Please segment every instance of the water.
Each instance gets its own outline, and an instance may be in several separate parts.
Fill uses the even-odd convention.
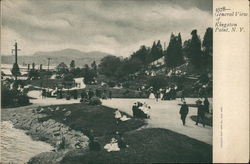
[[[27,163],[31,157],[32,157],[42,152],[47,152],[52,150],[53,148],[52,146],[44,142],[37,141],[33,141],[31,137],[25,134],[25,131],[13,128],[13,126],[11,122],[8,121],[4,121],[0,123],[1,127],[1,143],[0,147],[1,155],[0,163],[14,163],[19,164]]]

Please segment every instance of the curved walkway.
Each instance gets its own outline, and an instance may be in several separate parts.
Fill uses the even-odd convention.
[[[193,120],[191,120],[190,116],[198,114],[197,113],[197,108],[191,107],[189,107],[189,112],[186,121],[186,126],[183,126],[180,117],[179,111],[180,107],[181,106],[177,105],[181,103],[180,99],[169,101],[158,101],[158,102],[154,99],[128,99],[112,98],[114,99],[102,100],[103,105],[108,107],[117,108],[122,111],[132,115],[132,107],[133,103],[138,101],[142,102],[146,102],[147,104],[151,106],[150,114],[151,118],[149,120],[148,118],[148,123],[147,127],[150,128],[163,128],[171,130],[176,132],[182,134],[186,135],[190,137],[209,144],[212,145],[212,127],[208,126],[204,127],[200,124],[197,126]],[[187,104],[194,104],[197,99],[193,98],[190,98],[186,99]],[[212,98],[208,101],[212,102]]]
[[[114,99],[102,100],[102,104],[109,107],[116,108],[131,115],[132,115],[132,107],[133,103],[138,101],[142,102],[146,102],[147,104],[151,106],[150,114],[151,118],[147,120],[148,124],[146,128],[163,128],[171,130],[176,132],[182,134],[186,135],[190,137],[209,144],[212,145],[212,127],[208,126],[204,127],[200,124],[197,126],[193,120],[189,117],[197,114],[197,108],[189,107],[189,112],[186,121],[186,126],[183,126],[180,118],[179,111],[180,107],[181,106],[177,105],[181,103],[180,99],[169,101],[158,101],[158,102],[154,99],[130,99],[112,98]],[[79,99],[76,100],[72,99],[71,100],[51,98],[47,98],[41,99],[41,91],[32,91],[28,93],[28,96],[35,98],[30,100],[33,104],[44,106],[45,105],[73,104],[76,103],[80,103]],[[193,98],[187,98],[186,100],[187,104],[194,104],[197,99]],[[212,102],[212,99],[209,99],[209,102]]]
[[[36,104],[41,106],[46,105],[52,105],[69,104],[80,103],[80,99],[76,99],[75,101],[75,99],[67,100],[65,98],[63,99],[50,98],[46,97],[47,98],[42,98],[41,93],[41,91],[33,90],[35,91],[32,91],[28,92],[28,96],[33,98],[35,99],[30,99],[30,101],[32,104]]]

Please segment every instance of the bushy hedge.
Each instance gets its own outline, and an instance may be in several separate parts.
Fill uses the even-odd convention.
[[[19,91],[15,89],[11,89],[5,85],[1,85],[1,107],[13,107],[22,106],[30,104],[29,99],[29,97],[25,94],[24,94]]]

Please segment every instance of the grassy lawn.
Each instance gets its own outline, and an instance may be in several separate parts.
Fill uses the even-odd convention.
[[[89,129],[94,129],[94,134],[101,145],[102,150],[98,152],[80,149],[70,150],[63,158],[61,162],[66,164],[89,163],[158,163],[175,162],[182,163],[186,162],[193,163],[210,163],[212,160],[212,146],[181,134],[176,133],[166,129],[154,128],[150,129],[134,130],[145,124],[144,120],[136,119],[132,119],[121,123],[119,127],[119,132],[123,133],[124,141],[130,146],[126,149],[122,149],[118,152],[107,152],[103,147],[110,142],[110,138],[115,137],[115,132],[117,128],[113,117],[114,109],[102,106],[92,106],[84,104],[72,104],[68,105],[59,105],[60,110],[51,111],[49,108],[55,109],[58,105],[43,107],[44,109],[43,113],[48,116],[39,120],[44,121],[49,119],[53,119],[59,122],[61,122],[67,125],[72,129],[81,131],[86,134]],[[64,114],[69,111],[72,113],[64,121]]]
[[[63,82],[63,80],[61,79],[41,79],[37,80],[26,80],[26,85],[29,85],[27,84],[39,87],[42,87],[40,86],[47,88],[53,88],[58,84]]]
[[[56,105],[51,106],[43,107],[44,109],[43,113],[47,115],[48,116],[39,120],[41,121],[45,121],[49,119],[53,119],[64,124],[68,126],[72,129],[80,131],[84,133],[85,135],[91,128],[94,132],[94,136],[95,136],[99,137],[109,135],[107,136],[114,134],[117,130],[118,129],[115,122],[114,115],[114,109],[102,106],[95,106],[87,105],[83,103],[79,104],[61,105]],[[136,129],[140,127],[145,124],[143,120],[137,119],[130,119],[130,120],[123,122],[119,125],[119,132],[122,133]],[[56,109],[57,106],[61,109],[59,110],[54,110],[53,112],[49,110],[49,108]],[[64,114],[68,111],[72,112],[71,113],[67,118]],[[63,109],[67,109],[64,112]],[[131,116],[126,115],[129,117]]]
[[[212,146],[185,136],[165,129],[160,129],[156,128],[154,129],[145,129],[137,131],[126,133],[124,135],[125,142],[129,145],[129,147],[118,152],[108,152],[103,149],[98,152],[81,152],[80,150],[76,150],[72,152],[68,152],[63,158],[62,163],[68,164],[71,163],[77,164],[78,163],[136,163],[166,163],[170,162],[177,163],[212,163]],[[99,138],[99,142],[101,143],[102,147],[110,140],[110,137],[105,137]]]

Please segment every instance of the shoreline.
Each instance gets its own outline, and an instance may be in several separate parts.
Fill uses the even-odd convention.
[[[21,163],[26,163],[33,157],[41,153],[47,152],[51,152],[54,148],[49,144],[45,142],[41,141],[37,141],[33,140],[31,136],[26,134],[25,130],[19,129],[13,127],[13,123],[10,121],[1,121],[1,152],[2,156],[1,158],[1,162],[6,163],[18,163],[23,164]]]
[[[36,109],[40,106],[33,104],[31,105],[14,108],[1,108],[1,121],[8,121],[12,122],[14,128],[18,129],[25,130],[26,135],[30,136],[34,141],[40,141],[45,142],[51,145],[55,149],[51,151],[38,154],[30,159],[36,158],[42,163],[48,161],[56,161],[56,163],[60,163],[60,162],[64,156],[64,154],[71,150],[78,149],[87,150],[88,146],[88,137],[82,133],[74,130],[63,124],[55,121],[56,120],[51,119],[41,122],[39,120],[47,116],[36,112]],[[65,139],[64,149],[60,149],[61,144],[63,136]]]

